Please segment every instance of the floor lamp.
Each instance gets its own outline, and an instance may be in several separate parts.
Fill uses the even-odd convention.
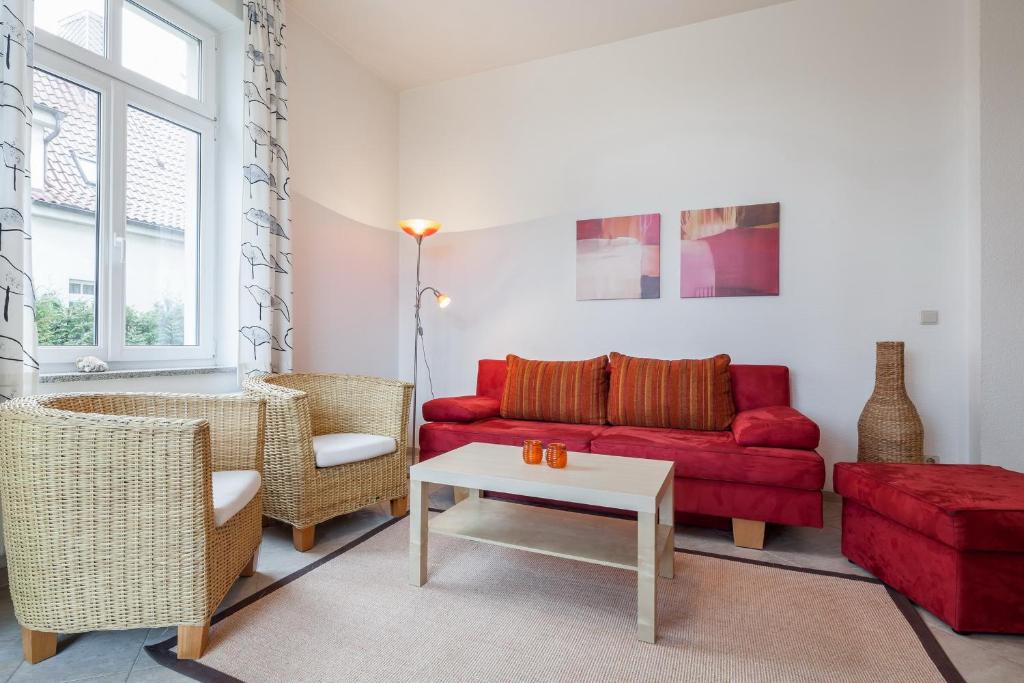
[[[423,336],[423,330],[421,322],[421,305],[423,293],[429,292],[433,294],[439,307],[443,309],[451,303],[450,297],[431,286],[423,286],[420,277],[422,246],[423,239],[437,233],[441,227],[440,223],[424,219],[410,219],[400,221],[399,225],[405,233],[415,238],[417,245],[415,302],[414,311],[414,338],[413,379],[414,389],[412,407],[412,441],[415,451],[418,407],[417,399],[418,393],[418,366],[420,341]]]

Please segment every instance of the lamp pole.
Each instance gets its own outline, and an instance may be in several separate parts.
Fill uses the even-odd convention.
[[[412,428],[412,443],[415,451],[418,404],[418,362],[420,341],[423,334],[421,319],[421,304],[422,294],[427,291],[431,291],[437,296],[439,305],[443,308],[451,300],[433,287],[423,287],[421,281],[422,238],[435,234],[441,228],[441,224],[435,221],[423,219],[409,219],[399,221],[399,227],[407,234],[415,238],[417,245],[415,299],[414,304],[414,326],[413,383]],[[427,364],[428,375],[430,369]]]
[[[414,450],[414,454],[417,453],[416,448],[417,433],[416,428],[418,409],[417,397],[418,393],[418,351],[419,339],[422,331],[420,314],[421,302],[421,287],[420,274],[422,243],[423,235],[415,235],[417,246],[416,279],[416,292],[414,308],[414,347],[413,370],[413,388],[414,392],[412,406],[412,443]],[[414,459],[418,462],[418,456]]]

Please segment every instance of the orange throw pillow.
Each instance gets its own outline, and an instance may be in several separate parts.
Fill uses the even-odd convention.
[[[608,406],[608,417],[611,424],[644,427],[655,427],[711,431],[727,430],[735,414],[729,369],[730,357],[724,354],[702,360],[662,360],[631,357],[612,352],[611,357],[611,383]]]
[[[583,361],[547,361],[527,360],[511,354],[507,356],[508,371],[499,413],[502,418],[599,425],[606,424],[608,383],[607,374],[608,359],[604,356]]]

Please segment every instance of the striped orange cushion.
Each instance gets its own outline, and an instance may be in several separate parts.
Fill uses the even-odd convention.
[[[724,354],[701,360],[662,360],[631,357],[612,352],[611,357],[611,381],[608,410],[609,421],[615,425],[718,431],[727,430],[735,414],[729,369],[730,357]]]
[[[607,410],[607,358],[603,356],[583,361],[540,361],[524,359],[514,355],[507,355],[508,373],[501,402],[500,413],[503,418],[584,424],[606,424]]]

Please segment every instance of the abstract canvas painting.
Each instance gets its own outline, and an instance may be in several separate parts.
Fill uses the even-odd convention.
[[[680,297],[685,298],[760,296],[777,296],[779,292],[779,253],[780,203],[754,205],[683,211],[681,215]]]
[[[655,299],[660,297],[660,213],[577,221],[576,251],[577,255],[576,284],[577,300],[614,299]]]

